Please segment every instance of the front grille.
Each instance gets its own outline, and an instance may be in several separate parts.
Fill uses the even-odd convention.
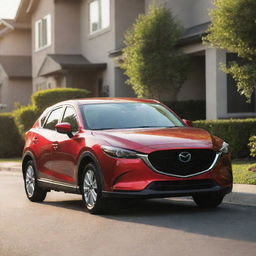
[[[208,189],[217,186],[215,182],[213,180],[207,179],[203,179],[201,180],[193,180],[169,181],[160,181],[154,182],[150,184],[149,189],[157,191],[172,191],[189,190]]]
[[[171,174],[181,176],[186,176],[195,174],[209,169],[213,162],[216,156],[216,152],[214,150],[206,149],[181,149],[177,150],[156,151],[150,154],[149,154],[148,158],[150,162],[155,169],[159,171],[167,174]],[[186,158],[182,158],[181,160],[180,154],[185,155],[190,155],[192,159]],[[185,160],[188,162],[183,162]]]

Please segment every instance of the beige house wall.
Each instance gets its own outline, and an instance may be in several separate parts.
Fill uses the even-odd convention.
[[[209,18],[208,11],[213,5],[213,0],[145,0],[145,5],[147,10],[148,6],[154,2],[159,5],[161,4],[171,9],[174,15],[181,23],[185,28],[192,27],[209,21],[210,19]]]
[[[115,3],[115,43],[116,49],[119,49],[124,47],[124,36],[126,31],[131,28],[138,16],[140,14],[145,12],[145,0],[116,0]]]
[[[31,23],[32,29],[32,65],[33,87],[33,91],[37,91],[37,85],[43,83],[45,79],[39,78],[37,78],[38,72],[47,54],[50,54],[55,52],[55,35],[54,31],[55,23],[55,5],[54,0],[39,0],[38,3],[37,7],[34,11],[32,15]],[[51,45],[47,48],[36,51],[35,46],[35,22],[50,14],[51,16],[51,25],[52,23],[51,32]]]
[[[80,24],[81,26],[80,19],[80,1],[61,0],[57,0],[55,3],[55,25],[54,27],[55,31],[54,35],[55,41],[55,54],[81,54],[81,46],[80,29],[81,31]]]
[[[115,65],[113,61],[109,56],[109,52],[115,49],[115,21],[114,17],[115,9],[115,0],[110,0],[110,27],[98,32],[94,33],[95,34],[90,34],[89,17],[89,0],[83,0],[81,6],[81,49],[82,53],[87,59],[93,63],[107,63],[107,69],[102,73],[102,78],[100,74],[98,79],[103,78],[104,83],[103,86],[109,87],[110,96],[114,96],[115,91],[114,82],[115,72],[114,74]],[[96,88],[98,82],[96,82]]]
[[[0,40],[0,55],[19,56],[31,56],[31,34],[30,30],[20,29],[16,29],[3,36]]]
[[[1,96],[0,100],[0,104],[6,105],[6,108],[5,108],[1,110],[0,108],[0,112],[9,112],[15,109],[15,104],[24,105],[28,105],[30,102],[29,98],[30,99],[32,91],[31,83],[31,79],[9,79],[6,75],[2,69],[0,69],[0,81],[1,89],[0,96]]]

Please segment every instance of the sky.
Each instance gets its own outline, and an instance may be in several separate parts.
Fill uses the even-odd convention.
[[[4,18],[11,19],[15,17],[18,6],[20,2],[20,0],[0,0],[0,18]]]

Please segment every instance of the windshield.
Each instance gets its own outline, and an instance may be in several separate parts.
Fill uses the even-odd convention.
[[[148,128],[177,127],[184,126],[182,122],[171,112],[163,106],[159,104],[146,103],[134,102],[130,103],[108,103],[90,104],[82,105],[81,108],[84,118],[85,128],[93,130],[118,129]]]

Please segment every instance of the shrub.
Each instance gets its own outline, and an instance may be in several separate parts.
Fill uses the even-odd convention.
[[[28,131],[33,125],[36,120],[39,116],[39,112],[33,105],[29,106],[22,107],[14,111],[13,114],[15,121],[17,127],[21,135],[24,135],[26,131]]]
[[[176,113],[182,118],[187,119],[192,121],[197,120],[202,120],[206,118],[206,102],[204,101],[195,101],[192,100],[188,101],[182,101],[168,102],[164,102],[165,106],[166,105]]]
[[[177,94],[182,85],[186,80],[188,68],[188,55],[184,54],[177,45],[182,35],[183,29],[170,10],[163,5],[159,6],[159,7],[154,4],[149,7],[148,13],[139,15],[139,16],[131,29],[129,29],[125,35],[125,47],[123,51],[123,62],[120,63],[121,68],[124,69],[125,73],[128,77],[127,84],[131,85],[136,95],[141,98],[144,97],[149,97],[160,98],[168,96],[172,100],[176,99]]]
[[[252,157],[256,157],[256,136],[252,136],[252,138],[251,136],[249,140],[250,142],[248,145],[250,149],[250,154]]]
[[[4,114],[0,114],[0,156],[1,158],[5,158],[21,156],[22,152],[23,144],[23,140],[19,133],[19,132],[15,124],[13,115],[10,113],[2,113]]]
[[[59,88],[55,89],[50,89],[36,92],[32,97],[32,105],[41,112],[48,107],[62,101],[71,99],[84,98],[89,97],[87,96],[91,93],[88,91],[83,89],[67,88]]]
[[[256,134],[256,119],[241,119],[237,120],[231,119],[232,120],[227,120],[205,121],[197,121],[193,122],[193,126],[196,127],[202,128],[219,137],[223,139],[230,144],[233,158],[238,158],[249,157],[249,152],[248,143],[250,137]]]

